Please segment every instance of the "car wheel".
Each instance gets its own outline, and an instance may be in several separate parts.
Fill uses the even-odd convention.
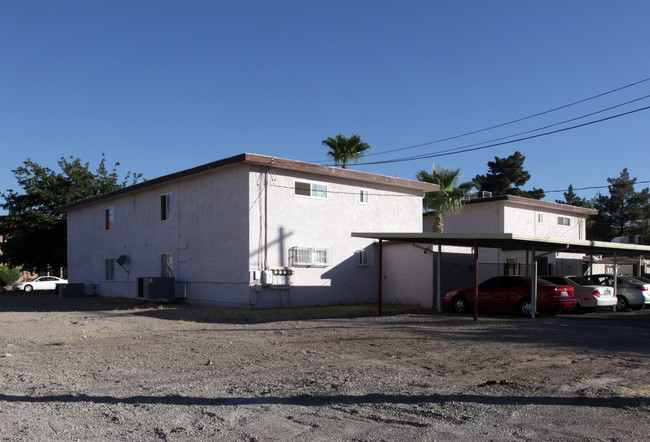
[[[24,288],[24,291],[27,292],[31,292],[33,289],[34,288],[30,285],[26,285]]]
[[[466,298],[462,296],[457,296],[452,299],[452,307],[455,312],[459,313],[463,313],[467,311],[468,307],[468,302]]]
[[[630,307],[634,310],[642,310],[644,308],[644,304],[640,305],[632,306]]]
[[[618,294],[617,299],[616,310],[619,311],[624,311],[628,309],[629,307],[629,303],[627,299],[623,296]]]
[[[530,316],[533,309],[532,303],[530,298],[527,297],[520,300],[519,305],[519,310],[523,315]]]

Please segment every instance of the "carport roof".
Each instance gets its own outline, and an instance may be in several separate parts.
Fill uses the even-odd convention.
[[[538,237],[534,236],[509,233],[485,234],[414,233],[402,232],[353,232],[351,237],[366,238],[390,241],[425,243],[453,246],[473,247],[476,243],[477,247],[494,248],[499,248],[503,250],[529,250],[534,247],[536,251],[554,251],[572,253],[581,253],[594,255],[641,256],[646,255],[650,256],[650,246],[644,245],[625,244],[586,240],[572,240],[557,238]]]

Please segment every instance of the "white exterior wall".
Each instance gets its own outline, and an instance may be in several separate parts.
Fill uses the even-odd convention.
[[[291,290],[285,290],[261,286],[260,282],[251,273],[251,298],[256,306],[285,305],[299,306],[325,304],[375,302],[377,295],[378,273],[378,251],[372,240],[351,237],[352,231],[396,231],[419,232],[421,228],[421,213],[422,195],[418,190],[406,195],[403,190],[392,187],[327,176],[319,176],[302,172],[271,169],[268,175],[268,193],[263,192],[264,174],[257,168],[253,168],[249,178],[251,204],[250,219],[251,230],[250,241],[250,269],[264,266],[264,228],[267,232],[268,256],[268,268],[284,268],[289,266],[289,249],[293,247],[306,247],[328,249],[331,253],[331,265],[327,267],[292,267]],[[327,185],[327,198],[295,195],[295,181]],[[367,249],[371,257],[371,266],[358,266],[356,251]],[[369,191],[369,203],[361,203],[359,193],[361,189]],[[263,222],[267,213],[268,223]],[[264,201],[268,202],[265,213]]]
[[[161,253],[172,253],[174,258],[173,269],[176,280],[188,282],[188,302],[209,304],[218,298],[225,304],[237,305],[248,300],[248,258],[247,254],[248,226],[247,222],[248,202],[246,197],[248,181],[246,168],[239,165],[168,182],[136,192],[68,211],[68,272],[70,281],[96,285],[100,295],[137,297],[137,277],[161,276]],[[130,271],[129,275],[115,264],[115,281],[105,281],[105,258],[116,258],[121,255],[129,256],[129,262],[124,266]],[[160,195],[172,193],[172,216],[170,220],[160,222]],[[105,231],[103,210],[108,207],[114,207],[115,225],[113,231]]]

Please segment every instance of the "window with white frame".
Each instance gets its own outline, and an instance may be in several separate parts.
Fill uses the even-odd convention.
[[[113,258],[108,258],[106,259],[105,260],[105,280],[110,281],[114,280],[116,278],[114,277],[115,259]]]
[[[570,218],[561,216],[558,216],[558,225],[566,226],[570,226]]]
[[[372,254],[367,250],[359,250],[356,252],[357,256],[357,265],[360,267],[368,267],[372,265]]]
[[[174,275],[173,267],[174,255],[171,253],[165,253],[161,255],[161,277],[173,277]]]
[[[319,184],[307,182],[295,181],[295,195],[307,196],[319,198],[327,198],[327,185],[323,184]]]
[[[292,267],[326,267],[330,265],[331,259],[331,253],[329,249],[321,248],[297,247],[293,247],[289,249],[289,265]]]
[[[369,200],[369,194],[367,190],[365,190],[361,189],[359,192],[359,199],[360,203],[367,204]]]
[[[110,207],[105,209],[105,230],[110,231],[114,229],[114,207]]]
[[[163,221],[170,220],[172,216],[172,193],[168,193],[160,196],[160,220]]]

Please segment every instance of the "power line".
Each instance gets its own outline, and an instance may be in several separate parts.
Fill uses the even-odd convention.
[[[396,158],[398,159],[369,162],[361,162],[356,164],[361,165],[366,165],[385,164],[403,162],[432,158],[480,150],[514,143],[542,137],[579,128],[595,124],[650,109],[650,105],[645,107],[636,109],[623,113],[596,120],[590,121],[585,123],[530,136],[502,142],[490,144],[484,146],[468,148],[452,151],[444,151],[425,154],[410,157]]]
[[[457,135],[414,145],[399,148],[365,154],[365,157],[378,155],[406,150],[429,145],[435,144],[460,138],[498,128],[513,124],[547,114],[589,101],[644,83],[650,81],[650,77],[643,79],[584,99],[583,99],[544,111],[496,125],[491,126]],[[318,161],[311,161],[315,163],[325,163],[329,160],[320,160]]]
[[[607,188],[611,185],[605,185],[603,186],[593,186],[577,188],[573,188],[574,191],[589,190]],[[544,191],[544,193],[551,193],[568,192],[568,187],[567,189],[559,190],[554,190]],[[650,180],[645,180],[643,181],[636,181],[633,185],[639,184],[643,184],[650,183]]]

